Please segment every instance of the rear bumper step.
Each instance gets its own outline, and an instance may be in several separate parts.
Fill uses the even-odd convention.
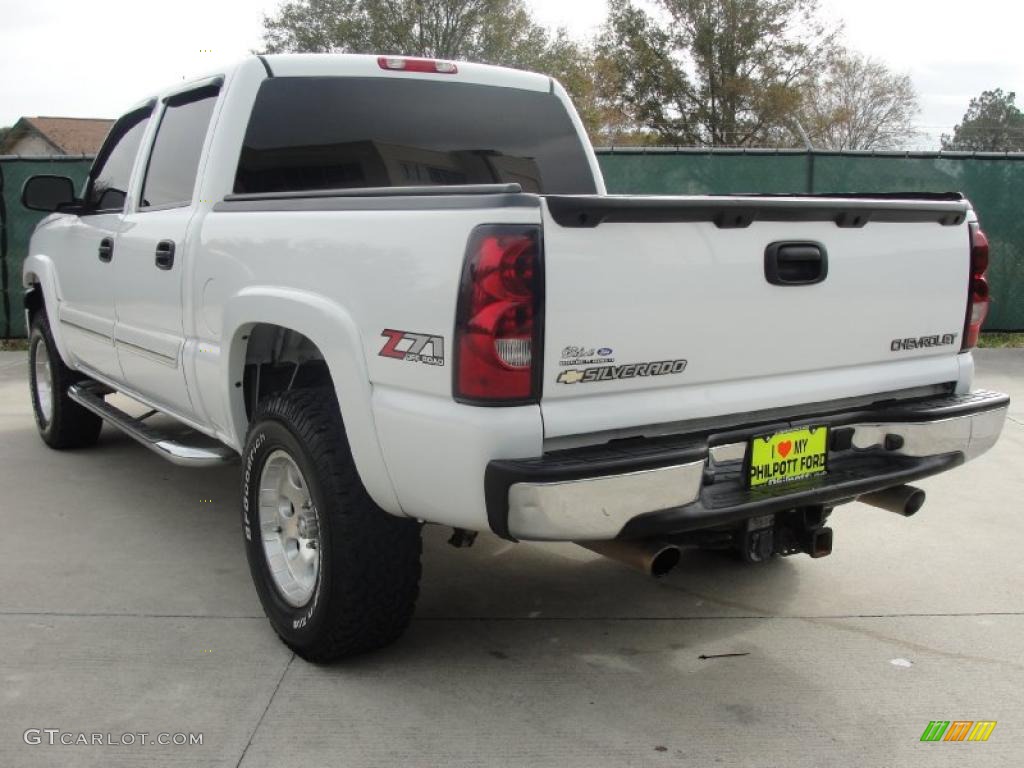
[[[211,438],[191,430],[184,435],[170,435],[119,409],[105,401],[104,395],[111,391],[106,386],[95,382],[81,382],[68,388],[68,397],[114,426],[159,455],[177,465],[193,467],[217,466],[233,462],[239,457],[233,450]]]
[[[667,535],[737,522],[755,516],[803,506],[832,505],[855,500],[858,496],[920,479],[955,467],[989,450],[1000,436],[1010,399],[1001,393],[979,391],[964,395],[954,395],[779,422],[753,424],[725,431],[661,438],[643,438],[549,453],[539,458],[491,461],[486,471],[485,488],[490,526],[495,533],[509,539],[544,540],[587,540],[628,539]],[[745,458],[747,443],[753,437],[808,425],[826,425],[831,431],[827,476],[767,488],[751,489],[746,485]]]

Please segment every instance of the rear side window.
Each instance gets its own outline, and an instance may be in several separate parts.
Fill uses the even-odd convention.
[[[597,191],[585,151],[563,104],[553,93],[459,83],[392,78],[277,77],[264,81],[258,93],[243,144],[234,187],[235,193],[254,193],[403,186],[518,183],[529,192],[591,194]]]
[[[125,115],[116,122],[100,150],[90,174],[85,196],[88,209],[93,212],[123,211],[132,169],[153,108],[151,104],[144,108]]]
[[[202,149],[218,93],[218,87],[207,87],[170,98],[160,122],[149,160],[139,210],[185,206],[191,203]]]

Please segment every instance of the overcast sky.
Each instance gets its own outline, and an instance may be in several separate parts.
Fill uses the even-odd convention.
[[[0,125],[9,125],[22,115],[115,117],[153,90],[240,57],[260,46],[262,15],[278,6],[277,0],[40,0],[0,0]],[[846,45],[882,59],[897,70],[910,72],[923,105],[918,123],[933,138],[959,121],[970,98],[994,86],[1017,91],[1024,103],[1024,57],[1020,48],[1024,3],[998,0],[820,0],[827,18],[844,21]],[[547,26],[566,26],[574,36],[586,37],[602,23],[606,9],[604,0],[530,0],[538,19]],[[920,142],[923,148],[937,148],[937,138]]]

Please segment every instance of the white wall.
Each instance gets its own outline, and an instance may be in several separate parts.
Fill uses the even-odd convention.
[[[40,137],[34,134],[30,134],[22,137],[13,143],[5,152],[5,154],[29,156],[48,156],[60,154],[50,144]]]

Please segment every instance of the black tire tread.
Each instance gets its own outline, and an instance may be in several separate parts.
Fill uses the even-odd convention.
[[[53,412],[50,424],[44,427],[36,404],[35,391],[35,367],[30,364],[29,379],[33,408],[42,438],[50,447],[59,450],[89,447],[97,443],[102,427],[102,419],[69,398],[67,392],[71,385],[89,379],[85,375],[69,368],[61,359],[52,335],[45,309],[40,309],[32,317],[32,330],[40,333],[47,348],[49,359],[54,393]]]
[[[329,600],[331,609],[314,645],[292,648],[308,661],[324,663],[386,646],[404,634],[414,611],[421,571],[421,539],[419,523],[385,513],[373,502],[360,480],[346,438],[342,417],[333,391],[327,388],[294,390],[270,397],[259,404],[251,423],[255,426],[267,419],[281,422],[301,443],[313,461],[327,509],[323,511],[332,529],[332,583],[320,587],[327,592],[320,598]]]

